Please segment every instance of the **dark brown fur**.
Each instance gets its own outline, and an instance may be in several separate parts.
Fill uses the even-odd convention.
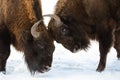
[[[114,42],[114,45],[117,52],[118,58],[120,58],[120,29],[120,0],[59,0],[57,3],[55,12],[54,14],[60,17],[61,21],[61,24],[56,26],[55,24],[56,20],[52,18],[48,26],[49,30],[52,35],[52,36],[57,42],[62,44],[64,47],[68,49],[72,52],[74,52],[80,49],[82,49],[86,50],[88,47],[90,43],[90,39],[95,40],[95,39],[99,42],[100,60],[97,70],[98,71],[103,71],[106,65],[106,60],[107,54]]]
[[[43,22],[40,23],[38,27],[38,30],[40,30],[40,35],[38,38],[34,38],[31,34],[31,29],[32,25],[38,21],[39,20],[44,19],[42,18],[41,5],[41,1],[39,0],[0,0],[0,71],[5,71],[6,61],[10,54],[10,46],[12,43],[14,47],[18,50],[24,52],[25,58],[25,60],[27,64],[30,71],[33,72],[37,71],[39,72],[43,72],[49,69],[50,66],[51,68],[52,56],[54,50],[54,47],[52,38],[50,38],[50,36],[47,31]]]

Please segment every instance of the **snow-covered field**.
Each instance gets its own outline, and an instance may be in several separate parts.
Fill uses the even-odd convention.
[[[58,44],[55,42],[56,49],[54,53],[52,67],[50,71],[43,74],[39,73],[37,73],[33,76],[31,75],[26,66],[26,64],[24,61],[24,57],[23,53],[21,53],[17,51],[11,46],[11,55],[8,60],[7,65],[7,71],[6,75],[0,73],[0,80],[120,80],[120,60],[117,59],[116,54],[117,56],[115,49],[113,48],[112,47],[108,55],[106,68],[105,71],[101,72],[102,73],[96,72],[96,69],[99,62],[99,54],[98,43],[95,41],[91,41],[91,45],[87,52],[83,51],[80,51],[76,53],[72,53],[64,48],[59,44]],[[43,14],[52,13],[54,9],[54,6],[57,0],[42,0],[43,4]],[[48,20],[48,18],[46,21],[47,24]]]

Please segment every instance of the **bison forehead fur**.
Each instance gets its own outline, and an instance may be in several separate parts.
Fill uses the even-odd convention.
[[[53,40],[48,33],[43,21],[42,22],[43,17],[42,16],[41,5],[41,1],[39,0],[0,0],[0,71],[5,71],[5,69],[6,61],[10,54],[10,46],[12,43],[14,47],[18,50],[24,52],[25,58],[26,64],[27,62],[28,67],[31,72],[36,72],[34,71],[43,72],[48,71],[51,66],[52,59],[52,55],[54,50],[54,47]]]
[[[60,43],[66,48],[73,52],[75,52],[79,50],[80,49],[87,49],[90,43],[90,40],[96,39],[99,43],[100,57],[100,61],[98,66],[97,71],[103,71],[105,67],[106,61],[106,57],[108,52],[110,48],[113,44],[114,43],[116,49],[118,54],[118,58],[120,58],[120,36],[118,36],[120,33],[120,24],[119,26],[120,18],[120,0],[59,0],[57,3],[55,12],[51,19],[49,23],[48,28],[53,38],[59,43]],[[53,16],[57,16],[57,18],[53,17]],[[58,26],[58,22],[60,23]]]

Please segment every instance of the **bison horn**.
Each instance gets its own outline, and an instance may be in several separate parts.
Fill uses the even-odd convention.
[[[36,29],[39,29],[37,28],[40,22],[41,24],[42,20],[40,20],[34,24],[31,28],[31,33],[34,38],[38,38],[40,35],[40,31]]]
[[[60,26],[62,23],[62,22],[59,16],[51,14],[42,15],[45,17],[50,17],[54,19],[55,20],[55,24],[56,26]]]

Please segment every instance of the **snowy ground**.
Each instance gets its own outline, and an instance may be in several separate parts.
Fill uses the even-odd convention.
[[[116,51],[112,48],[109,54],[108,53],[107,65],[105,71],[101,73],[95,71],[95,70],[97,67],[99,61],[99,57],[98,44],[97,42],[93,42],[92,40],[91,47],[87,52],[83,51],[79,51],[78,53],[72,53],[65,49],[59,44],[55,43],[56,45],[56,49],[54,53],[53,63],[52,65],[52,69],[50,71],[43,74],[38,73],[33,76],[30,74],[27,68],[25,63],[24,62],[24,55],[23,57],[22,53],[17,52],[12,46],[12,53],[8,61],[7,67],[7,71],[6,75],[0,73],[0,80],[81,80],[79,79],[84,80],[120,80],[120,62],[116,57]]]
[[[64,48],[59,44],[58,45],[55,41],[56,50],[55,50],[53,59],[52,68],[50,71],[43,74],[38,73],[33,76],[32,76],[28,70],[24,61],[24,58],[23,53],[17,52],[11,45],[11,55],[8,60],[7,65],[7,71],[6,75],[0,73],[0,80],[120,80],[120,60],[118,60],[116,56],[116,52],[114,48],[111,48],[111,50],[108,55],[107,61],[107,65],[105,71],[101,73],[95,71],[97,67],[99,60],[99,56],[98,43],[95,41],[91,41],[91,45],[87,52],[83,51],[80,51],[76,53],[72,53]],[[53,11],[53,8],[56,1],[57,0],[42,0],[43,2],[43,14],[50,13],[54,12]],[[44,6],[47,5],[46,7]]]

